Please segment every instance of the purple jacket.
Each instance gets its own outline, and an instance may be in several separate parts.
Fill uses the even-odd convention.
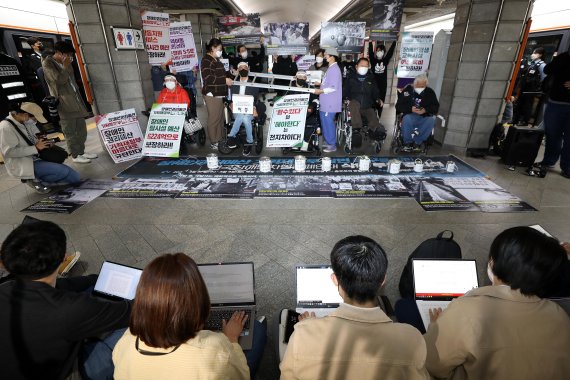
[[[335,63],[330,66],[324,76],[324,79],[320,87],[321,89],[330,88],[336,89],[334,92],[327,94],[322,94],[319,96],[320,104],[320,112],[342,112],[342,75],[338,64]]]

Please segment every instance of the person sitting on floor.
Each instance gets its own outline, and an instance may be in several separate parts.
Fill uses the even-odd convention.
[[[426,366],[431,375],[439,379],[483,379],[488,380],[519,379],[570,379],[570,354],[568,350],[570,339],[570,318],[560,306],[550,300],[542,299],[567,260],[565,249],[557,241],[530,227],[515,227],[506,230],[497,236],[491,245],[487,272],[492,285],[475,289],[454,300],[443,312],[439,309],[430,311],[431,322],[424,337],[428,352]]]
[[[80,174],[66,165],[42,160],[38,154],[44,149],[50,148],[53,144],[43,136],[37,136],[40,132],[36,125],[37,121],[46,123],[41,107],[34,103],[25,102],[20,104],[12,104],[9,116],[4,120],[0,122],[0,150],[4,158],[8,175],[20,179],[37,192],[44,194],[51,191],[50,186],[57,184],[76,184],[80,182]]]
[[[0,248],[0,257],[2,264],[15,279],[4,282],[0,285],[0,366],[3,378],[14,380],[23,379],[66,379],[75,367],[80,349],[82,357],[78,366],[86,379],[101,378],[112,378],[113,371],[110,347],[125,330],[116,330],[127,327],[131,308],[130,302],[125,301],[117,302],[94,298],[87,291],[95,285],[97,276],[57,278],[58,269],[64,260],[67,243],[65,232],[53,222],[38,221],[33,223],[20,225],[9,234]],[[112,331],[103,341],[96,340],[84,344],[85,338],[93,338]]]
[[[428,85],[428,80],[426,74],[420,74],[414,80],[413,85],[406,86],[398,95],[396,106],[397,113],[404,113],[401,124],[401,135],[405,146],[403,151],[410,151],[417,150],[430,136],[435,125],[435,121],[434,116],[438,113],[439,105],[436,94]]]
[[[281,364],[281,379],[356,379],[360,380],[384,378],[394,380],[430,379],[425,367],[426,351],[425,344],[419,332],[410,325],[395,323],[382,311],[377,302],[377,294],[385,282],[388,262],[386,254],[380,245],[372,239],[362,236],[350,236],[339,241],[331,251],[332,279],[344,301],[339,308],[327,317],[317,318],[307,313],[301,314],[300,322],[296,323]]]

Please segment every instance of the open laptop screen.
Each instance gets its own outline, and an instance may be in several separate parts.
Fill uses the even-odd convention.
[[[321,266],[296,266],[297,295],[297,307],[336,307],[344,301],[339,294],[338,289],[331,280],[332,268],[327,265]]]
[[[129,300],[133,300],[135,297],[137,287],[142,273],[141,269],[131,267],[111,262],[105,261],[102,266],[96,283],[94,289],[94,291],[105,295]]]
[[[444,298],[448,297],[452,298],[461,296],[474,288],[478,287],[476,264],[475,260],[429,260],[413,259],[413,270],[415,293],[416,299]]]
[[[229,304],[255,304],[254,275],[254,269],[252,261],[246,263],[199,264],[198,267],[207,287],[212,305]]]

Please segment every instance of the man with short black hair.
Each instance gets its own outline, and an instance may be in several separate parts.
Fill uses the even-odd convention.
[[[362,380],[384,378],[394,380],[430,379],[425,369],[426,347],[420,334],[414,327],[393,322],[378,306],[377,295],[385,280],[387,269],[387,257],[381,246],[372,239],[362,236],[350,236],[339,241],[334,247],[331,253],[331,261],[333,272],[331,278],[345,302],[329,316],[322,318],[314,318],[314,314],[304,313],[297,324],[288,344],[281,367],[281,379],[355,379]]]
[[[0,258],[3,265],[16,279],[0,284],[0,367],[3,378],[14,380],[23,379],[66,379],[72,371],[83,340],[127,326],[130,314],[131,306],[128,301],[114,302],[91,297],[86,291],[95,285],[96,276],[57,279],[58,267],[64,261],[67,242],[64,231],[54,223],[43,221],[19,226],[8,235],[0,250]],[[92,347],[91,354],[83,363],[87,375],[106,372],[112,374],[111,351],[108,352],[108,360],[101,363],[97,348]]]

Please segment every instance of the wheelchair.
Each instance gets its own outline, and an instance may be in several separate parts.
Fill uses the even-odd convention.
[[[321,133],[321,126],[319,112],[319,100],[315,99],[308,107],[307,111],[304,135],[304,142],[309,144],[308,145],[305,150],[299,147],[292,148],[288,147],[281,149],[283,155],[294,154],[313,154],[317,156],[321,156],[322,152],[319,146],[319,137]]]
[[[423,142],[418,146],[408,147],[404,144],[401,130],[401,126],[404,114],[402,113],[397,113],[396,116],[393,131],[393,136],[391,146],[391,150],[393,154],[408,153],[417,154],[421,154],[426,155],[434,141],[434,132],[435,128],[433,128],[430,135],[427,140]]]
[[[251,146],[254,153],[259,156],[263,149],[263,129],[266,119],[265,111],[260,110],[257,117],[254,117],[252,121],[252,132],[254,140],[252,144],[248,144],[246,140],[246,134],[245,129],[240,126],[240,130],[236,136],[237,146],[232,149],[228,144],[228,136],[233,126],[234,120],[233,113],[230,108],[230,103],[226,98],[224,101],[224,117],[225,121],[224,123],[225,135],[222,141],[219,142],[218,149],[221,154],[230,154],[236,150],[241,146]],[[258,106],[261,102],[256,102],[257,109],[261,109]]]
[[[381,151],[385,138],[377,139],[369,128],[365,115],[361,115],[362,121],[362,128],[353,130],[351,121],[352,117],[349,108],[349,100],[345,100],[343,103],[342,110],[337,116],[336,122],[337,142],[338,146],[343,148],[344,152],[347,154],[353,153],[354,148],[360,148],[364,142],[369,142],[371,141],[374,146],[374,151],[376,154]]]

